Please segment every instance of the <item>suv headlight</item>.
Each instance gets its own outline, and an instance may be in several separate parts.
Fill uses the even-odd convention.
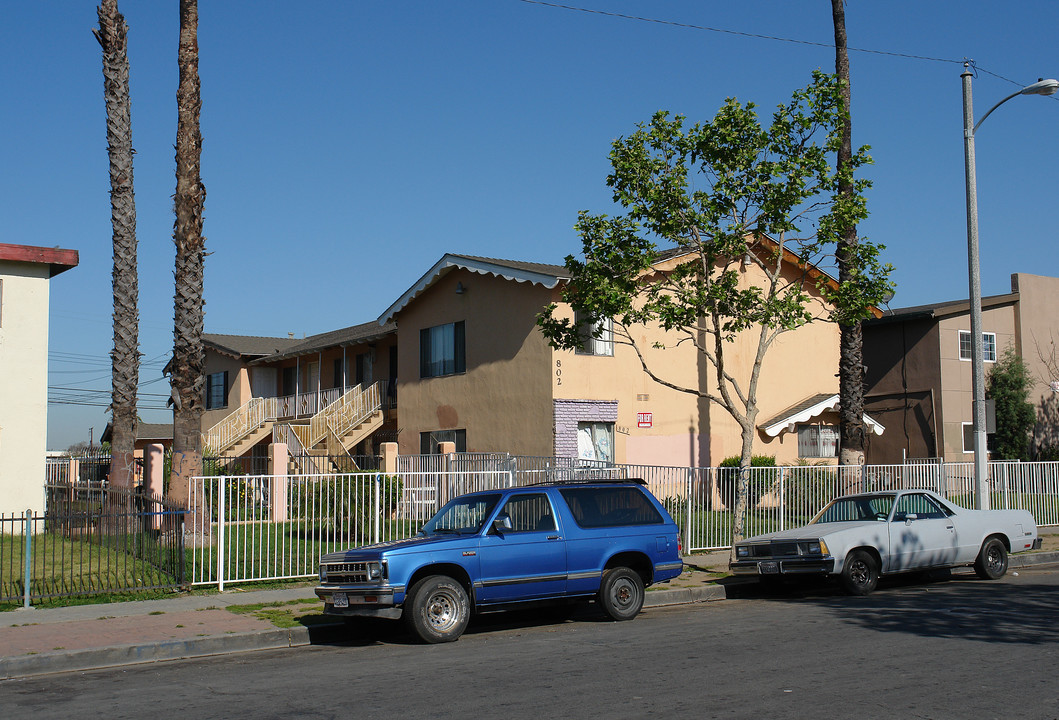
[[[382,568],[380,563],[376,562],[369,562],[367,565],[367,573],[369,580],[375,581],[382,579]]]

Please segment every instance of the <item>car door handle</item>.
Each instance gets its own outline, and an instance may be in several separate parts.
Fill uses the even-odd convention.
[[[547,539],[550,540],[560,540],[563,538],[562,537],[558,535],[554,535],[552,536],[548,536]]]

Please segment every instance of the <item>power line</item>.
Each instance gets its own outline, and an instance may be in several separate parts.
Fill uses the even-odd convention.
[[[729,29],[627,14],[581,7],[542,0],[517,0],[523,3],[590,14],[695,30],[712,32],[742,37],[833,49],[834,45],[829,43],[733,30]],[[908,53],[904,53],[866,48],[848,47],[849,52],[854,52],[923,61],[957,64],[968,62],[974,71],[984,73],[1017,86],[1025,85],[1011,79],[976,65],[973,60],[944,58]]]

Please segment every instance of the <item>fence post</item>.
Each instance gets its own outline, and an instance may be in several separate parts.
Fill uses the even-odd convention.
[[[29,608],[31,605],[30,599],[31,595],[31,585],[32,573],[31,569],[32,555],[32,521],[33,513],[32,509],[25,510],[24,537],[25,556],[24,567],[24,581],[23,604],[23,608]]]
[[[687,473],[687,490],[685,494],[684,533],[684,552],[690,555],[691,549],[691,533],[690,528],[692,520],[692,495],[694,491],[694,481],[693,481],[695,470],[689,467]]]
[[[783,468],[777,468],[774,472],[779,472],[779,531],[785,530],[786,506],[785,490],[786,482],[786,474]],[[808,479],[806,483],[808,486]]]
[[[381,517],[382,507],[381,502],[382,480],[382,474],[376,473],[374,477],[374,533],[373,542],[378,543],[381,541],[380,537]]]
[[[226,502],[225,493],[226,476],[221,475],[217,480],[219,492],[218,493],[218,532],[216,549],[217,557],[217,574],[219,586],[219,591],[224,591],[224,556],[226,521],[226,511],[225,506]]]

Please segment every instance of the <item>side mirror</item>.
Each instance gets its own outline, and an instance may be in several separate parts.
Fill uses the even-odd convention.
[[[502,535],[506,531],[511,531],[513,527],[510,517],[507,515],[500,515],[494,520],[493,525],[494,530]]]
[[[914,520],[918,519],[918,515],[914,513],[907,513],[904,518],[906,523],[910,523],[913,519]]]

